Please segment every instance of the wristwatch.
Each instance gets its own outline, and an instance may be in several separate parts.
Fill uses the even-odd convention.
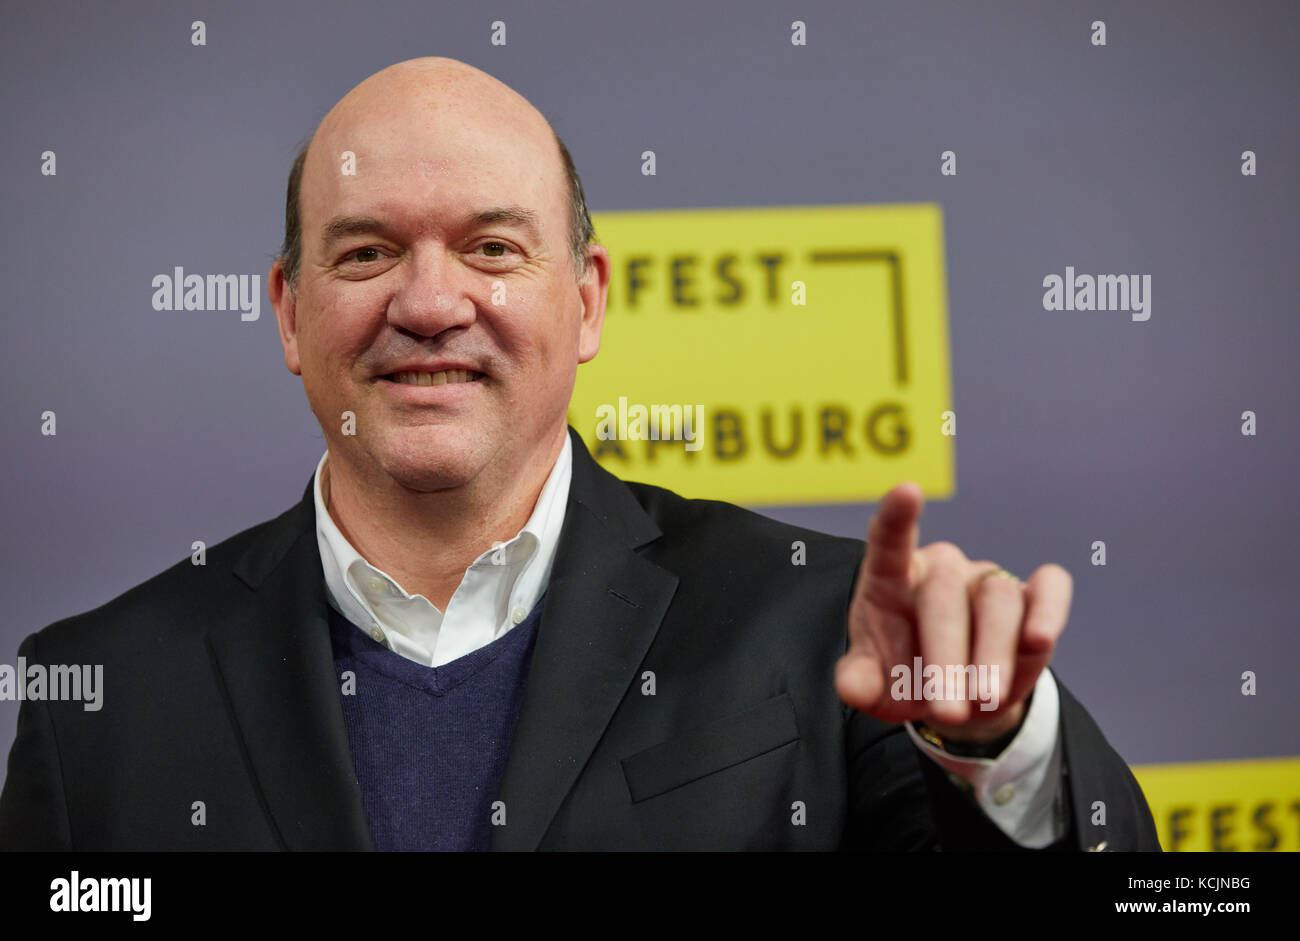
[[[982,743],[947,740],[936,731],[922,722],[911,722],[912,726],[925,741],[956,757],[969,758],[994,759],[1014,740],[1023,726],[1025,717],[1027,717],[1033,696],[1032,692],[1025,702],[1025,710],[1020,724],[997,739]]]

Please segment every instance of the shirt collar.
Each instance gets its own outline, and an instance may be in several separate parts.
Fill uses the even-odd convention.
[[[508,542],[487,550],[474,562],[472,567],[491,567],[500,571],[502,578],[514,582],[497,595],[503,604],[530,610],[542,596],[548,581],[563,524],[572,474],[572,438],[566,433],[561,451],[547,478],[530,517],[518,534]],[[313,482],[317,537],[328,600],[348,620],[369,632],[387,626],[355,585],[356,576],[372,575],[396,584],[396,580],[364,559],[341,532],[326,508],[320,480],[328,457],[328,449],[318,463]]]

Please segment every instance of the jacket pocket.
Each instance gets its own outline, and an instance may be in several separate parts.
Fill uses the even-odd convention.
[[[793,704],[788,693],[783,693],[752,708],[699,727],[622,760],[623,772],[634,804],[701,778],[736,765],[798,740],[799,736]]]

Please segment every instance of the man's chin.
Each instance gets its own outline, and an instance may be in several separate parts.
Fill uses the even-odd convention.
[[[483,468],[479,449],[438,435],[436,440],[404,441],[401,447],[389,449],[380,462],[382,468],[393,481],[406,489],[417,492],[434,492],[457,488],[471,482]]]
[[[418,461],[404,460],[384,461],[383,469],[394,482],[408,490],[424,493],[443,491],[463,486],[473,480],[477,473],[477,468],[469,466],[469,462],[456,460],[448,456],[442,456],[435,460]]]

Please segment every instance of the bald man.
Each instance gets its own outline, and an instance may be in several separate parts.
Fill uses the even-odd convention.
[[[1126,765],[1047,666],[1070,609],[1070,576],[1045,564],[1023,583],[991,561],[972,561],[948,542],[919,547],[920,489],[903,483],[884,498],[863,543],[786,526],[732,506],[616,479],[595,464],[565,419],[578,365],[597,355],[610,273],[569,154],[543,116],[515,91],[467,64],[436,58],[397,63],[360,83],[328,113],[290,171],[284,244],[268,280],[287,368],[300,378],[328,445],[300,501],[282,515],[211,547],[203,568],[183,562],[94,611],[47,626],[19,650],[28,664],[103,663],[102,710],[39,700],[24,701],[0,807],[0,847],[72,849],[1159,849],[1149,811]],[[789,545],[806,544],[808,565],[790,566]]]

